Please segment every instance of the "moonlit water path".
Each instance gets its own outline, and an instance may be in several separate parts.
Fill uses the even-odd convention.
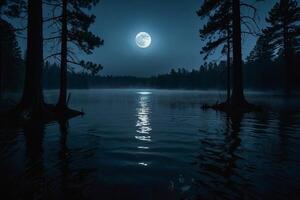
[[[141,146],[140,144],[137,148],[141,151],[142,150],[147,151],[149,148],[147,143],[151,142],[151,125],[150,120],[151,109],[149,105],[150,98],[149,96],[153,93],[149,92],[138,92],[139,96],[139,106],[137,109],[137,118],[138,118],[136,123],[137,131],[136,129],[137,134],[135,137],[136,139],[141,141]],[[142,161],[137,164],[144,166],[148,166],[150,164],[149,163]]]
[[[270,199],[274,196],[278,199],[298,199],[300,189],[299,185],[300,179],[300,111],[299,98],[287,100],[268,94],[252,93],[248,96],[252,102],[269,106],[273,109],[264,113],[252,113],[231,117],[221,113],[209,110],[205,111],[201,110],[201,104],[205,102],[213,102],[217,99],[223,98],[224,94],[219,92],[152,90],[108,90],[72,90],[71,106],[78,109],[83,109],[87,114],[83,117],[74,118],[67,123],[51,123],[44,126],[26,127],[19,129],[6,127],[0,130],[0,157],[1,193],[6,194],[14,199],[22,195],[32,199],[47,197],[54,199],[179,199],[242,199],[246,197],[250,199]],[[57,91],[46,91],[47,101],[56,100]]]

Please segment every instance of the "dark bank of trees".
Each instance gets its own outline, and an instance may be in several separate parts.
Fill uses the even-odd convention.
[[[222,89],[226,87],[228,95],[227,102],[231,107],[245,107],[249,106],[244,96],[244,88],[270,90],[285,88],[287,95],[291,90],[299,88],[299,32],[299,6],[295,0],[278,0],[270,12],[266,20],[268,25],[262,32],[258,33],[255,18],[256,8],[249,4],[236,0],[205,0],[202,6],[197,13],[201,17],[207,19],[207,24],[201,29],[200,34],[203,40],[207,42],[202,51],[206,58],[219,49],[226,56],[226,60],[216,64],[212,63],[205,64],[198,69],[190,72],[182,68],[178,70],[174,69],[170,73],[148,78],[126,77],[108,77],[93,76],[87,73],[75,73],[68,69],[73,65],[78,65],[91,74],[97,74],[102,67],[91,62],[77,60],[75,53],[71,49],[75,47],[88,54],[92,53],[93,49],[103,44],[102,39],[90,32],[89,27],[95,20],[95,16],[86,14],[86,10],[97,4],[99,0],[48,0],[44,1],[38,0],[30,0],[26,2],[19,0],[0,1],[1,38],[0,51],[1,62],[0,69],[0,89],[17,87],[13,80],[22,74],[22,62],[25,67],[24,84],[22,99],[15,112],[23,116],[39,117],[53,113],[53,108],[44,102],[43,93],[43,88],[60,88],[60,95],[56,109],[67,110],[67,90],[68,86],[75,88],[104,87],[144,87],[167,88],[206,89],[214,88]],[[3,20],[3,15],[7,18],[18,18],[24,11],[27,22],[27,45],[26,58],[22,61],[15,37],[15,29],[7,21]],[[255,47],[246,61],[242,61],[242,34],[259,34],[260,36]],[[44,43],[53,40],[60,43],[58,50],[51,55],[43,55]],[[43,28],[47,22],[58,29],[53,31],[54,35],[43,36]],[[43,19],[43,3],[54,13],[52,18]],[[44,58],[53,58],[61,64],[52,68],[48,62],[44,68]],[[253,15],[247,16],[242,15],[240,9],[244,7],[253,11]],[[5,34],[9,35],[9,39],[5,39]]]
[[[268,24],[268,26],[263,32],[265,40],[268,43],[266,51],[272,51],[273,54],[281,54],[283,59],[283,63],[284,69],[282,70],[284,77],[284,88],[287,95],[289,95],[293,86],[298,78],[293,75],[297,73],[296,68],[295,56],[299,53],[300,49],[300,8],[296,0],[281,0],[276,3],[269,13],[269,14],[266,20]],[[299,68],[299,61],[298,66]]]
[[[228,48],[232,42],[232,94],[230,100],[228,97],[227,102],[216,107],[221,109],[225,108],[234,109],[249,109],[256,108],[247,102],[244,95],[244,70],[242,58],[242,34],[255,34],[256,25],[255,17],[257,10],[253,5],[239,0],[205,0],[202,5],[198,13],[199,16],[208,18],[208,22],[200,31],[200,36],[209,42],[207,44],[203,49],[213,50],[217,48],[227,40]],[[287,96],[288,95],[294,82],[295,78],[291,76],[291,73],[296,73],[296,71],[292,69],[292,61],[297,53],[297,46],[299,42],[299,15],[300,17],[299,7],[296,0],[279,0],[272,9],[269,14],[269,16],[266,20],[271,26],[267,27],[263,32],[263,36],[260,37],[256,48],[262,48],[258,45],[264,46],[265,49],[261,49],[264,54],[268,54],[272,48],[273,53],[279,53],[279,57],[283,58],[285,69],[285,78],[284,85]],[[253,11],[253,16],[245,16],[241,15],[241,8],[245,8],[244,7]],[[227,51],[228,69],[230,68],[230,47]],[[268,57],[262,59],[260,64],[267,64],[266,61]],[[228,70],[228,83],[229,83],[230,71]],[[230,89],[230,84],[227,85],[228,94]],[[227,34],[226,34],[226,24],[228,25]],[[229,14],[225,14],[227,10]],[[280,55],[280,51],[284,52]],[[223,6],[228,4],[228,7]]]
[[[256,10],[252,5],[240,2],[240,0],[205,0],[202,5],[198,13],[199,16],[209,18],[207,23],[200,32],[200,35],[205,39],[209,39],[208,45],[211,49],[219,48],[218,47],[227,40],[228,79],[227,83],[228,82],[227,86],[230,87],[229,80],[231,72],[229,71],[230,67],[230,53],[231,49],[230,46],[232,46],[232,94],[230,98],[228,97],[226,103],[221,105],[226,107],[236,109],[240,108],[242,109],[252,107],[246,100],[244,94],[243,78],[242,43],[242,25],[244,24],[247,29],[249,26],[246,20],[248,19],[255,24],[255,16],[241,16],[241,7],[245,7],[249,9],[252,9],[255,14]],[[222,32],[226,32],[225,36],[221,36],[225,33]],[[247,31],[251,33],[251,29]],[[227,87],[229,97],[229,89]],[[215,38],[218,37],[217,41]],[[208,48],[206,46],[204,49]]]
[[[169,73],[150,77],[118,76],[102,76],[98,75],[94,76],[86,72],[69,72],[68,75],[69,79],[68,84],[70,88],[86,89],[87,88],[147,88],[170,89],[198,89],[205,90],[209,89],[226,90],[227,84],[227,61],[222,61],[219,63],[206,63],[199,68],[190,71],[183,68],[172,69]],[[283,61],[282,56],[274,58],[265,56],[267,51],[261,51],[261,49],[265,47],[260,43],[264,43],[262,39],[259,39],[256,46],[251,53],[246,62],[244,62],[244,87],[249,90],[270,91],[274,91],[281,93],[284,80],[284,76],[282,76],[282,67]],[[48,89],[59,89],[59,66],[46,63],[44,70],[44,86]],[[300,91],[300,82],[298,81],[293,85],[293,89],[298,92]],[[300,80],[300,68],[298,67],[295,72]],[[300,54],[296,58],[295,62],[300,63]]]
[[[85,14],[84,10],[89,9],[99,1],[95,0],[88,1],[76,0],[64,0],[60,1],[56,0],[49,0],[45,1],[37,0],[28,0],[27,2],[19,0],[10,0],[5,1],[1,1],[0,7],[1,11],[5,8],[5,15],[11,17],[19,17],[22,10],[26,14],[27,24],[26,28],[27,32],[26,38],[27,44],[25,64],[24,86],[21,100],[16,107],[4,116],[9,117],[25,119],[54,119],[76,115],[81,113],[73,110],[67,109],[66,101],[67,91],[67,80],[68,56],[71,56],[71,63],[80,65],[93,73],[97,73],[101,68],[101,66],[90,62],[75,62],[72,55],[68,55],[69,50],[68,46],[68,42],[72,42],[86,53],[92,53],[93,49],[103,43],[101,39],[93,34],[88,30],[90,26],[94,21],[95,17]],[[51,21],[57,21],[52,23],[61,24],[59,29],[56,33],[60,34],[51,39],[59,39],[61,43],[60,56],[60,95],[57,107],[44,103],[43,88],[43,80],[44,56],[43,52],[44,48],[44,41],[50,39],[43,36],[43,24]],[[61,6],[61,14],[49,19],[43,19],[43,4],[54,6],[54,10]],[[0,50],[4,49],[0,45]],[[17,55],[15,59],[17,62]]]
[[[23,79],[24,69],[24,63],[21,55],[21,51],[19,47],[17,42],[16,37],[13,26],[6,21],[0,18],[0,76],[0,99],[4,93],[11,91],[15,91],[21,89],[22,84],[19,83]]]
[[[275,87],[284,91],[285,95],[289,96],[293,90],[299,89],[300,71],[299,62],[300,64],[300,8],[296,0],[279,0],[273,7],[268,14],[266,21],[268,24],[266,28],[262,30],[262,32],[259,36],[255,47],[248,57],[247,60],[248,66],[245,72],[246,82],[251,82],[253,86],[257,87],[259,85],[270,85],[270,87]],[[257,76],[251,76],[250,69],[254,67],[257,71]],[[271,80],[270,77],[274,77]]]
[[[25,8],[25,2],[22,0],[1,0],[0,3],[0,99],[4,92],[18,89],[20,86],[19,81],[22,75],[22,65],[21,52],[16,39],[16,33],[17,29],[7,21],[9,19],[20,18]]]

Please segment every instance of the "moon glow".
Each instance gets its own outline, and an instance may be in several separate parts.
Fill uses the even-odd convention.
[[[148,48],[151,44],[152,40],[150,35],[147,33],[145,32],[141,32],[137,34],[135,40],[138,47],[143,48]]]

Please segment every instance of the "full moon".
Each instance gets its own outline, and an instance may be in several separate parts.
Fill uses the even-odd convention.
[[[135,40],[138,47],[143,48],[147,48],[151,45],[151,41],[152,41],[151,37],[148,33],[144,32],[141,32],[136,35],[136,39]]]

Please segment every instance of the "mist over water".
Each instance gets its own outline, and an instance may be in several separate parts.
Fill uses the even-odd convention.
[[[1,193],[8,195],[8,199],[16,199],[23,196],[33,199],[121,199],[237,199],[273,199],[297,199],[300,194],[300,134],[300,97],[286,100],[281,97],[263,93],[252,93],[248,95],[249,101],[261,105],[266,105],[271,109],[261,113],[252,113],[231,116],[211,110],[202,111],[201,104],[225,98],[223,93],[206,91],[150,90],[126,89],[103,89],[99,90],[72,90],[71,108],[84,109],[86,115],[69,121],[44,125],[27,126],[23,128],[2,128],[0,136],[0,183]],[[46,101],[56,101],[57,91],[46,91]]]

